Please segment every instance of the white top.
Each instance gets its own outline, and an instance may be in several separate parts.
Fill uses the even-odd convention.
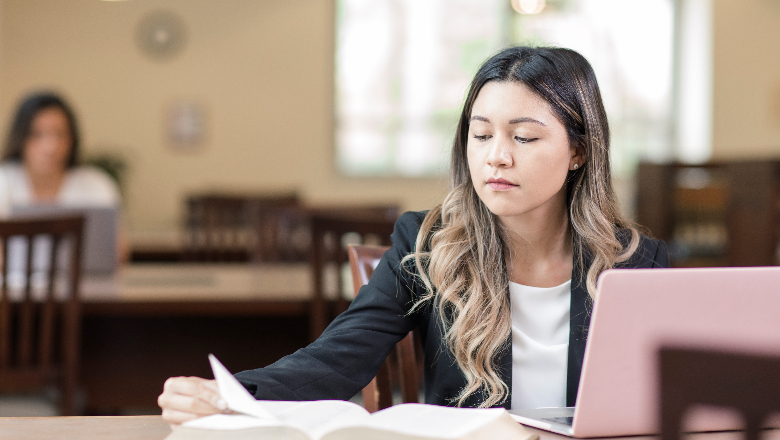
[[[566,407],[566,392],[571,290],[571,280],[557,287],[547,288],[532,287],[510,282],[509,287],[512,315],[512,364],[511,409],[524,409],[546,407]]]
[[[56,199],[55,203],[64,206],[85,206],[104,207],[118,206],[121,200],[118,188],[114,181],[104,172],[94,167],[81,166],[67,170],[66,175]],[[20,163],[12,162],[0,163],[0,218],[10,215],[12,206],[27,206],[35,203],[32,186],[25,169]]]

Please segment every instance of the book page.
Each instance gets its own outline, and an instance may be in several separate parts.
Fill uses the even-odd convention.
[[[309,434],[313,439],[317,439],[326,433],[347,426],[358,424],[371,417],[363,407],[351,402],[331,400],[325,401],[289,402],[283,401],[257,401],[265,409],[280,421],[288,426],[296,428]]]
[[[215,379],[216,379],[220,394],[227,404],[228,408],[236,412],[249,415],[263,419],[273,419],[274,417],[261,406],[257,404],[257,400],[244,387],[217,359],[214,355],[209,354],[209,359]]]
[[[186,422],[182,426],[192,428],[215,430],[240,430],[256,428],[289,427],[305,433],[312,439],[317,439],[326,433],[347,426],[351,426],[364,420],[370,418],[369,413],[363,408],[351,402],[339,401],[315,401],[299,402],[277,401],[256,401],[272,418],[261,418],[240,414],[229,415],[220,414],[204,417]]]
[[[251,416],[239,414],[214,414],[185,422],[181,425],[185,427],[215,430],[235,430],[279,426],[285,425],[281,421],[266,419],[261,419]]]
[[[367,431],[360,428],[369,428],[373,431],[393,432],[397,438],[400,433],[404,438],[455,439],[480,439],[484,438],[495,440],[506,438],[521,440],[528,438],[528,432],[519,424],[513,421],[504,408],[481,409],[452,408],[421,404],[401,404],[375,413],[363,422],[351,425],[359,430],[348,427],[326,436],[326,438],[353,438],[353,434],[367,435]]]
[[[210,354],[209,360],[222,397],[233,411],[267,421],[268,423],[253,422],[237,416],[215,417],[205,422],[201,422],[203,428],[212,429],[244,429],[252,427],[273,426],[290,426],[305,432],[313,438],[318,438],[324,433],[368,417],[369,413],[362,407],[350,402],[333,400],[327,401],[311,401],[301,402],[279,401],[257,401],[214,356]],[[226,428],[233,423],[238,424],[246,428]]]
[[[380,429],[426,437],[447,438],[457,438],[482,426],[499,417],[506,410],[502,409],[475,409],[453,408],[420,404],[404,404],[391,407],[373,414],[369,422],[362,425]]]
[[[172,430],[172,431],[164,440],[255,440],[259,439],[266,440],[312,440],[308,435],[294,428],[283,426],[245,427],[241,429],[204,429],[200,427],[195,428],[187,426],[181,426]],[[237,416],[240,417],[252,417],[246,416]]]

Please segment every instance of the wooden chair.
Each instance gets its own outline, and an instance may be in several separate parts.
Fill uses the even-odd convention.
[[[310,262],[313,284],[310,317],[310,340],[316,339],[324,330],[331,318],[331,303],[335,303],[335,311],[339,313],[347,309],[348,304],[343,294],[345,281],[342,268],[346,268],[348,260],[346,245],[359,243],[344,243],[349,240],[380,245],[389,245],[397,214],[397,210],[381,208],[357,208],[349,207],[342,210],[332,209],[313,210],[310,217],[311,225],[311,243]]]
[[[311,246],[311,214],[310,209],[299,205],[291,205],[287,206],[265,206],[259,209],[258,236],[257,247],[255,251],[255,262],[306,262],[310,260]]]
[[[295,206],[299,202],[295,194],[269,195],[251,195],[211,193],[192,196],[187,199],[187,212],[184,259],[192,261],[227,262],[257,260],[257,251],[263,247],[259,244],[264,236],[262,227],[261,214],[266,207]]]
[[[762,426],[771,413],[780,413],[780,357],[762,356],[697,350],[664,348],[660,352],[661,384],[661,418],[662,440],[677,440],[681,439],[682,418],[687,408],[695,404],[702,404],[733,408],[741,412],[744,418],[747,440],[758,440]]]
[[[58,385],[62,393],[60,408],[62,415],[74,415],[74,398],[78,377],[80,330],[80,310],[79,289],[83,217],[69,217],[56,219],[0,221],[0,244],[2,248],[2,285],[0,291],[0,391],[13,392],[40,390],[51,385]],[[40,243],[40,237],[48,237],[51,244],[44,273],[36,267],[36,242]],[[23,247],[26,262],[22,268],[10,268],[8,263],[17,261]],[[64,246],[68,253],[67,264],[61,264],[60,250]],[[13,270],[23,269],[22,273]]]
[[[259,233],[258,246],[254,255],[256,262],[310,262],[312,250],[312,217],[349,218],[359,218],[395,219],[399,216],[397,206],[321,207],[309,207],[298,205],[285,205],[283,206],[264,206],[259,209]]]
[[[392,385],[393,371],[397,372],[403,403],[415,403],[419,402],[418,385],[418,367],[414,332],[410,332],[398,343],[380,368],[376,376],[362,391],[363,403],[365,408],[371,413],[392,406]],[[348,251],[355,294],[356,296],[360,288],[367,283],[382,256],[389,247],[365,245],[349,245]]]

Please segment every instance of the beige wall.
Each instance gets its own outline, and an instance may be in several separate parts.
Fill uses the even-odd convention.
[[[714,0],[713,107],[713,151],[715,159],[748,158],[780,158],[780,2],[773,0]]]
[[[333,165],[332,57],[333,45],[333,2],[324,0],[131,0],[120,2],[89,0],[5,0],[0,2],[0,122],[4,131],[19,99],[29,90],[42,87],[58,89],[71,100],[79,116],[86,152],[116,150],[126,157],[130,168],[127,189],[127,218],[132,231],[166,230],[178,226],[181,216],[181,201],[188,192],[211,188],[276,191],[294,188],[308,201],[318,204],[345,202],[399,202],[404,209],[426,209],[444,197],[446,185],[443,180],[375,179],[352,179],[339,176]],[[141,16],[160,7],[176,12],[188,26],[189,43],[182,55],[166,63],[148,60],[135,46],[134,32]],[[170,103],[184,99],[203,103],[209,112],[208,141],[199,153],[172,150],[164,135],[165,110]]]
[[[180,223],[182,198],[189,192],[212,188],[273,191],[295,188],[311,203],[366,202],[399,202],[404,209],[426,209],[441,199],[446,189],[442,180],[354,179],[339,176],[333,165],[332,85],[333,1],[324,0],[129,0],[117,3],[94,0],[0,0],[0,127],[4,130],[17,102],[29,90],[42,87],[59,89],[72,101],[80,117],[86,153],[102,150],[118,151],[126,157],[130,168],[127,195],[128,221],[133,231],[172,229]],[[772,0],[714,0],[713,158],[780,157],[780,3]],[[188,26],[189,44],[181,56],[167,63],[149,61],[135,48],[134,31],[141,16],[161,7],[178,13]],[[173,150],[164,138],[164,114],[169,103],[184,99],[203,103],[209,112],[208,139],[202,151],[190,153]]]

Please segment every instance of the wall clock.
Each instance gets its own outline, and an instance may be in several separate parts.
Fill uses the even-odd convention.
[[[165,10],[157,10],[144,15],[138,23],[136,31],[136,42],[141,52],[150,58],[157,61],[167,61],[175,58],[184,51],[187,41],[187,30],[184,21],[175,13]]]

